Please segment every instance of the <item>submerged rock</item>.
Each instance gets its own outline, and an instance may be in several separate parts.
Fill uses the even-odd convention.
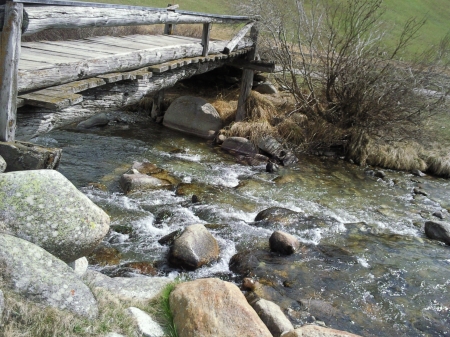
[[[213,139],[218,131],[222,128],[222,121],[216,109],[204,99],[197,97],[187,96],[183,96],[176,99],[169,107],[164,116],[163,125],[169,128],[204,138],[209,139]]]
[[[104,245],[98,245],[88,257],[89,264],[96,265],[104,266],[111,265],[117,265],[120,263],[121,255],[119,251],[116,248],[103,246]]]
[[[276,304],[270,301],[263,299],[259,299],[259,300],[251,304],[254,309],[258,315],[267,327],[274,337],[280,337],[284,332],[288,332],[294,329],[293,325],[287,318],[282,311],[280,307]]]
[[[58,166],[61,158],[62,150],[57,148],[47,148],[31,143],[15,141],[16,142],[0,142],[0,153],[7,165],[5,172],[29,170],[52,169],[56,169]]]
[[[270,247],[272,251],[287,255],[293,254],[299,249],[300,245],[299,241],[294,236],[284,232],[280,231],[275,231],[271,236],[269,240]]]
[[[338,330],[322,327],[315,325],[306,325],[292,331],[288,333],[283,335],[283,337],[361,337],[360,335],[356,335],[348,332]]]
[[[210,278],[208,279],[199,279],[194,281],[178,284],[170,296],[170,305],[174,318],[174,324],[180,337],[197,336],[236,337],[272,337],[271,333],[248,303],[241,291],[234,284],[217,279]]]
[[[450,245],[450,223],[439,221],[427,221],[425,224],[425,234],[431,239],[441,241],[449,245]]]
[[[296,216],[300,213],[286,208],[278,207],[271,207],[269,208],[259,212],[255,218],[255,221],[263,221],[274,222],[287,223],[291,221],[293,216]]]
[[[53,170],[36,170],[5,173],[0,175],[0,232],[6,232],[34,243],[66,262],[70,262],[87,255],[99,244],[109,230],[110,217],[61,174]]]
[[[252,156],[258,154],[258,150],[252,142],[245,138],[241,137],[229,137],[222,143],[221,148],[228,151],[232,151],[241,154]]]
[[[176,239],[170,251],[169,261],[174,265],[191,270],[199,268],[212,262],[217,260],[219,255],[219,247],[217,242],[203,224],[197,224],[186,227],[181,236]]]
[[[416,176],[421,177],[423,177],[427,175],[425,174],[419,170],[418,169],[414,169],[410,171],[412,172],[411,173]]]
[[[98,313],[97,303],[89,288],[83,283],[69,266],[46,251],[32,243],[10,235],[4,234],[0,234],[0,263],[3,267],[0,270],[0,277],[6,280],[7,284],[15,291],[29,299],[43,305],[68,310],[79,315],[87,317],[92,319],[96,317]]]
[[[108,125],[110,121],[108,117],[105,113],[101,113],[91,117],[84,121],[80,122],[77,126],[78,129],[87,129],[95,127],[103,126]]]
[[[167,188],[173,186],[166,180],[159,179],[155,177],[144,174],[136,173],[131,174],[123,174],[119,182],[122,189],[126,194],[138,191],[143,191],[152,189]]]

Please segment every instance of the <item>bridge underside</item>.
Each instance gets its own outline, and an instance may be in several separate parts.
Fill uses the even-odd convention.
[[[31,105],[56,110],[62,109],[83,102],[83,91],[112,83],[120,83],[128,87],[145,87],[145,90],[138,90],[140,94],[131,95],[125,104],[132,104],[142,93],[149,94],[173,85],[179,80],[211,70],[230,62],[247,53],[252,44],[251,39],[243,39],[231,54],[221,54],[228,41],[210,41],[208,56],[201,56],[203,51],[201,39],[188,37],[169,35],[132,35],[121,37],[100,36],[82,40],[60,41],[23,42],[19,64],[18,97],[18,106]]]

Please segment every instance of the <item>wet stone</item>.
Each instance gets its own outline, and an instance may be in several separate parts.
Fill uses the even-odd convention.
[[[95,265],[105,266],[110,265],[118,265],[120,262],[121,256],[120,252],[116,249],[112,247],[98,246],[87,258],[90,264]]]
[[[275,231],[271,236],[269,240],[270,247],[272,251],[287,255],[295,253],[299,249],[300,245],[298,239],[291,235],[287,233],[280,231]]]
[[[441,241],[449,245],[450,245],[450,223],[439,221],[427,221],[425,224],[425,234],[431,239]]]

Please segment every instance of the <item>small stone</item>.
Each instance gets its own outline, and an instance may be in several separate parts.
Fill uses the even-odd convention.
[[[271,173],[277,172],[279,170],[278,165],[277,165],[274,163],[269,161],[266,166],[266,172]]]
[[[275,231],[271,236],[269,240],[270,247],[272,251],[287,255],[293,254],[299,249],[300,245],[298,239],[291,235],[287,233],[280,231]]]
[[[418,169],[415,169],[411,170],[411,173],[416,176],[423,177],[427,175],[425,174],[419,170]]]
[[[419,195],[428,196],[428,193],[417,187],[416,186],[413,190],[414,194]]]
[[[218,144],[222,144],[227,138],[225,135],[221,134],[217,137],[217,142]]]
[[[366,170],[365,169],[364,174],[368,176],[373,176],[375,175],[375,171],[371,170]]]
[[[384,179],[386,176],[385,172],[381,170],[377,170],[376,172],[375,170],[374,176],[379,178]]]
[[[156,322],[145,312],[135,307],[131,307],[127,310],[136,322],[139,330],[142,335],[146,337],[161,337],[165,336],[164,332],[161,326]]]
[[[89,264],[87,259],[86,257],[82,257],[68,264],[74,271],[74,272],[77,276],[82,277],[86,272]]]
[[[175,240],[182,234],[182,229],[179,229],[166,235],[162,237],[158,240],[158,243],[162,245],[172,245]]]
[[[435,211],[432,215],[442,220],[445,218],[442,212],[440,211]]]
[[[192,200],[191,198],[192,202],[193,203],[198,203],[200,201],[198,196],[196,195],[192,195]]]
[[[0,173],[2,173],[6,170],[7,164],[6,162],[0,154]]]
[[[278,305],[268,300],[261,299],[252,305],[258,315],[267,327],[274,337],[280,337],[283,332],[294,330],[294,327],[284,314],[281,309]]]
[[[443,222],[439,221],[427,221],[425,224],[425,234],[431,239],[440,241],[444,242],[449,245],[450,245],[450,223]]]
[[[243,283],[242,285],[244,289],[254,291],[258,283],[258,282],[251,278],[245,278],[243,279]]]

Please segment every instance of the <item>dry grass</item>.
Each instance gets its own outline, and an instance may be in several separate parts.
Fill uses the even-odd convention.
[[[428,166],[427,171],[438,176],[441,176],[446,178],[450,178],[450,149],[440,149],[437,145],[434,149],[432,146],[432,150],[426,151],[425,149],[423,152],[422,157]]]
[[[216,109],[220,116],[222,120],[224,125],[229,125],[232,121],[236,120],[235,119],[237,107],[237,101],[227,101],[220,99],[216,100],[212,100],[211,105]]]

